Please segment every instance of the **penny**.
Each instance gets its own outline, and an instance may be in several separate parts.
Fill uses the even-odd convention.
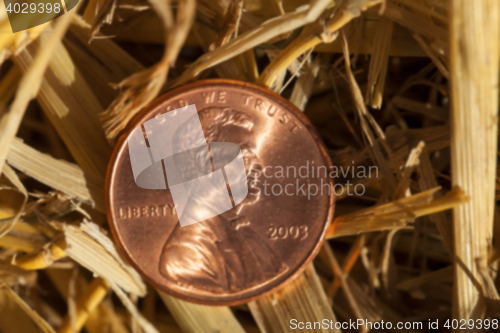
[[[332,218],[334,208],[333,183],[329,175],[331,164],[326,149],[307,118],[291,103],[271,91],[251,84],[222,79],[195,82],[167,92],[139,113],[118,140],[108,170],[106,185],[108,218],[114,238],[124,255],[146,280],[161,291],[184,300],[208,305],[234,305],[251,301],[275,291],[299,275],[319,251]]]

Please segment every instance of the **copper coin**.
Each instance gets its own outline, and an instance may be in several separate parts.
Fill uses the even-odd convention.
[[[162,291],[184,300],[208,305],[232,305],[245,303],[275,291],[301,273],[318,252],[333,216],[334,204],[332,182],[328,174],[331,164],[325,147],[307,119],[293,104],[269,90],[247,83],[222,79],[195,82],[173,90],[160,97],[137,116],[117,142],[107,174],[107,212],[113,235],[123,253],[147,281]],[[184,117],[185,123],[174,130],[168,128],[176,117]],[[209,191],[196,185],[202,183],[214,189]],[[190,117],[180,115],[187,111],[192,112]],[[178,142],[174,148],[167,140]],[[202,131],[201,138],[192,139]],[[183,192],[184,202],[178,200]],[[176,165],[177,171],[170,170]]]

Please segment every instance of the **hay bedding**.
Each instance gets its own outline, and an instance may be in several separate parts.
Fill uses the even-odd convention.
[[[423,322],[425,331],[428,320],[499,318],[498,272],[497,155],[498,67],[500,32],[500,3],[496,1],[365,0],[269,1],[258,0],[240,1],[142,1],[88,0],[54,22],[12,35],[4,9],[0,8],[0,168],[2,175],[0,187],[0,332],[8,332],[166,332],[288,332],[290,318],[300,322],[365,320],[391,322]],[[319,257],[298,279],[272,296],[238,307],[208,307],[184,302],[155,291],[119,256],[108,234],[103,202],[103,186],[106,167],[115,138],[137,112],[165,90],[208,76],[229,78],[258,83],[287,97],[312,120],[328,147],[335,166],[377,166],[378,177],[336,180],[365,186],[366,191],[360,196],[338,195],[335,219]]]

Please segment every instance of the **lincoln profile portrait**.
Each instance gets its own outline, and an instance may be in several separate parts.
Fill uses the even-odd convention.
[[[249,192],[246,198],[234,208],[201,222],[183,227],[178,223],[167,239],[161,253],[159,271],[163,277],[179,285],[215,293],[235,293],[258,285],[285,272],[287,268],[276,253],[267,243],[264,235],[260,235],[251,228],[251,224],[260,221],[250,221],[244,214],[245,210],[259,200],[259,193],[249,185]],[[226,108],[213,108],[202,109],[198,114],[207,142],[230,142],[239,145],[244,160],[248,185],[252,184],[261,165],[256,154],[252,120],[243,113]],[[189,164],[183,163],[182,172],[188,174],[199,169],[199,164],[206,164],[211,156],[199,151],[194,151]],[[196,189],[192,189],[190,197],[187,201],[185,210],[196,212],[196,208],[206,201],[206,193],[198,195]],[[187,140],[181,131],[189,132],[189,123],[179,129],[175,136]],[[224,151],[213,151],[218,147],[214,145],[210,154],[224,154]],[[177,142],[181,145],[189,143]]]

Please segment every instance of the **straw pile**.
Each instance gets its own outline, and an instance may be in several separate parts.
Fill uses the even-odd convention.
[[[500,1],[363,0],[175,0],[82,0],[76,8],[55,21],[12,35],[5,9],[0,2],[0,194],[0,332],[9,332],[181,332],[290,332],[290,318],[300,322],[366,320],[373,322],[422,322],[424,331],[431,320],[499,318],[498,270],[500,222],[496,204],[498,183],[497,158],[498,67],[500,51]],[[136,113],[165,90],[206,77],[229,78],[258,83],[287,97],[311,119],[326,143],[335,166],[377,166],[378,177],[334,180],[339,183],[362,184],[366,190],[362,195],[338,194],[334,222],[319,256],[298,279],[275,294],[240,307],[210,307],[187,303],[155,291],[120,257],[110,237],[103,208],[105,170],[116,137]]]

